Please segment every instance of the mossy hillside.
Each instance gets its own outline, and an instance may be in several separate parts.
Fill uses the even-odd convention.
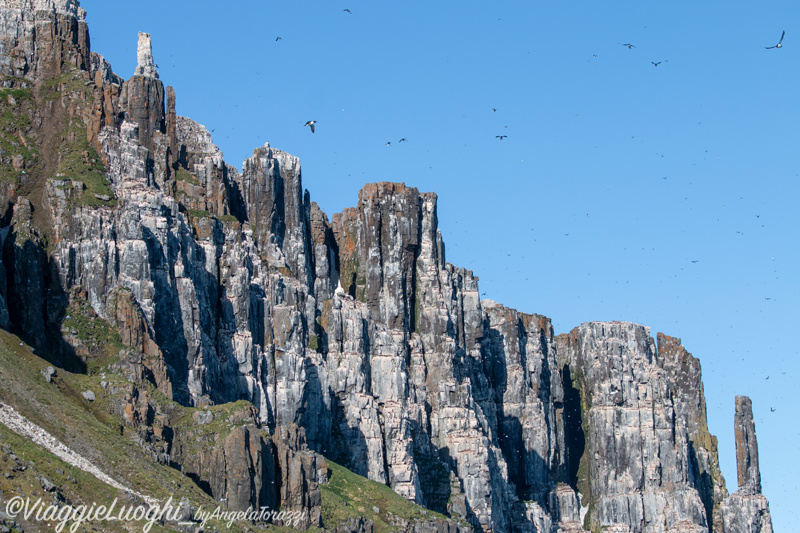
[[[54,78],[43,80],[40,93],[42,99],[46,101],[52,101],[60,99],[66,96],[77,96],[84,99],[91,97],[94,84],[89,78],[89,73],[77,69],[72,69]]]
[[[354,295],[355,298],[363,303],[366,303],[366,287],[367,283],[366,276],[362,271],[357,256],[353,255],[342,261],[340,273],[340,282],[344,291],[349,294]]]
[[[120,433],[120,422],[104,408],[111,394],[100,385],[101,375],[74,374],[59,368],[51,383],[47,383],[40,371],[49,364],[12,334],[0,330],[0,401],[12,407],[78,453],[82,454],[102,469],[133,488],[157,498],[173,494],[166,487],[187,486],[186,495],[195,494],[191,482],[172,469],[156,464],[141,449]],[[83,391],[94,391],[97,401],[89,402],[82,395]],[[108,375],[105,379],[112,382],[125,382],[122,376]]]
[[[308,343],[308,347],[310,350],[317,351],[319,350],[319,340],[317,335],[309,335]]]
[[[40,166],[39,157],[39,149],[33,139],[29,138],[26,134],[30,127],[35,105],[31,89],[17,88],[19,89],[0,89],[0,181],[18,182],[21,172],[32,173]]]
[[[0,476],[0,489],[4,495],[9,497],[26,495],[32,503],[41,498],[43,505],[48,505],[58,499],[64,499],[66,503],[74,506],[93,503],[109,506],[115,497],[123,501],[129,500],[123,492],[109,487],[90,474],[70,465],[46,450],[0,424],[0,440],[3,444],[0,448],[0,470],[8,475]],[[112,523],[105,524],[104,530],[116,532],[126,531],[122,524]],[[26,529],[45,525],[29,519],[26,524]],[[45,480],[59,488],[52,491],[45,490],[44,485]],[[23,521],[24,517],[18,516],[17,521]],[[50,528],[56,523],[46,523]]]
[[[123,506],[128,507],[146,504],[124,492],[107,485],[92,475],[65,462],[44,448],[17,434],[0,423],[0,471],[9,473],[10,477],[0,476],[0,489],[5,497],[26,496],[34,503],[41,497],[42,507],[52,503],[59,506],[68,505],[75,507],[82,505],[111,506],[116,498],[115,508],[119,512]],[[143,530],[147,522],[143,520],[136,522],[110,521],[83,522],[79,531],[96,531],[119,533]],[[252,524],[242,523],[233,523],[230,528],[217,518],[206,523],[207,530],[239,532],[253,530]],[[33,519],[25,521],[23,516],[17,516],[17,522],[25,524],[25,531],[36,531],[43,526],[42,530],[54,530],[57,522],[38,522]],[[198,499],[190,499],[192,507],[212,513],[218,504],[208,497],[202,496]],[[183,530],[179,525],[172,523],[161,524],[155,521],[149,531],[157,533]],[[268,527],[258,528],[270,531],[287,531],[287,528]],[[57,488],[48,492],[44,487],[45,479]],[[179,505],[180,498],[173,497],[173,505]],[[63,531],[67,531],[74,522],[68,522]],[[161,499],[161,504],[166,503],[167,499]],[[192,484],[187,478],[186,483]]]
[[[178,181],[185,182],[196,186],[200,186],[201,184],[199,180],[185,168],[179,166],[175,172],[175,179]]]
[[[126,486],[163,501],[172,496],[175,502],[186,496],[194,507],[212,511],[218,504],[178,470],[156,462],[131,439],[136,433],[111,414],[114,390],[129,383],[124,377],[109,371],[96,375],[73,374],[59,368],[51,383],[47,383],[40,371],[49,364],[15,336],[0,329],[0,402],[10,405],[20,413]],[[123,495],[90,475],[67,465],[39,446],[15,434],[0,423],[0,443],[9,443],[14,454],[25,459],[27,467],[34,475],[27,477],[14,475],[13,479],[5,478],[1,473],[9,454],[0,449],[0,486],[5,496],[21,494],[32,495],[33,491],[42,492],[36,476],[46,476],[71,502],[110,502],[117,494],[123,501]],[[176,405],[153,388],[148,393],[150,397],[166,404]],[[93,524],[98,531],[126,531],[110,524]],[[226,530],[225,525],[211,520],[205,529]],[[94,392],[97,400],[89,403],[80,393],[87,390]],[[248,524],[234,524],[229,531],[243,531],[252,529]],[[216,409],[241,409],[241,405],[227,404]],[[210,424],[213,431],[225,422],[221,416],[219,424]],[[101,386],[99,381],[107,381],[107,389]],[[152,531],[167,531],[172,529],[157,529]],[[181,408],[190,412],[198,409]]]
[[[207,218],[211,216],[211,212],[204,210],[190,210],[188,209],[185,211],[188,216],[192,218]]]
[[[100,358],[95,364],[101,364],[109,357],[114,357],[125,347],[121,342],[120,334],[113,326],[96,314],[89,303],[83,298],[73,295],[66,310],[61,329],[63,335],[79,341],[79,348],[85,351],[77,355],[94,356]]]
[[[411,522],[428,520],[432,518],[448,519],[443,515],[423,508],[407,500],[396,493],[388,486],[369,480],[350,471],[335,462],[328,461],[329,481],[319,486],[322,498],[322,511],[323,527],[329,529],[342,522],[352,518],[365,517],[373,521],[374,533],[398,532],[407,530],[402,525],[402,521]]]
[[[106,175],[106,169],[99,155],[87,140],[86,126],[78,119],[71,119],[67,128],[62,131],[62,142],[59,150],[60,160],[55,174],[59,178],[83,183],[84,189],[77,197],[77,203],[90,206],[111,206],[116,205],[116,200]]]
[[[225,440],[232,430],[243,425],[254,422],[255,418],[255,407],[245,399],[229,403],[209,406],[202,408],[193,408],[185,407],[172,403],[172,411],[170,415],[170,422],[171,426],[180,440],[184,453],[195,454],[206,451],[217,443]],[[210,422],[201,424],[197,420],[198,414],[210,418]],[[262,429],[264,438],[270,438],[269,432]]]

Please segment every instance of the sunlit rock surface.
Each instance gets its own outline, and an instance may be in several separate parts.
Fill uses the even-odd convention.
[[[185,440],[192,430],[165,432],[166,413],[135,385],[117,410],[130,424],[163,435],[165,445],[152,453],[161,461],[177,461],[217,498],[224,496],[239,510],[268,503],[309,511],[307,525],[320,525],[318,483],[325,483],[325,456],[428,508],[468,522],[475,531],[771,532],[768,504],[761,491],[750,401],[737,398],[736,432],[740,490],[729,496],[719,469],[716,440],[708,431],[699,362],[676,339],[627,322],[589,322],[556,337],[549,319],[479,298],[479,280],[472,271],[447,263],[437,217],[437,196],[399,183],[367,184],[354,207],[328,217],[303,188],[300,160],[266,143],[243,163],[241,172],[225,162],[206,127],[175,113],[176,93],[158,79],[149,34],[139,33],[138,65],[132,78],[123,81],[102,57],[90,51],[84,11],[72,0],[5,1],[0,8],[0,64],[5,86],[31,92],[23,136],[38,147],[41,164],[17,163],[14,176],[0,189],[9,214],[4,218],[0,324],[53,351],[61,365],[77,365],[97,349],[70,330],[66,315],[79,312],[117,333],[122,346],[119,365],[137,384],[152,383],[161,393],[183,405],[201,407],[245,400],[255,406],[240,415],[241,427],[194,453]],[[434,522],[419,529],[461,531],[455,523]],[[341,530],[371,531],[366,518]],[[193,424],[212,423],[203,415]]]

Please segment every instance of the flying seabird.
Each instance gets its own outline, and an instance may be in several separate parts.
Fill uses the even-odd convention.
[[[775,408],[772,408],[771,406],[770,410],[771,412],[775,412]]]
[[[386,146],[390,146],[391,144],[391,142],[387,142],[386,145]]]
[[[342,11],[347,12],[350,14],[352,14],[352,13],[349,9],[345,9]]]
[[[315,131],[315,127],[314,126],[316,122],[317,121],[311,120],[309,121],[308,121],[304,124],[304,128],[306,126],[310,126],[312,133],[316,132]]]
[[[406,138],[402,138],[397,142],[407,142],[407,139]]]
[[[769,47],[765,47],[765,49],[780,48],[782,48],[782,41],[785,35],[785,29],[782,33],[782,35],[779,41],[776,45]]]
[[[506,135],[497,135],[496,138],[500,138],[498,139],[502,140],[508,136]]]
[[[660,61],[658,62],[653,62],[651,61],[652,64],[656,67],[663,62]]]
[[[278,40],[282,40],[282,37],[278,36],[277,36],[275,40],[277,42]]]
[[[629,43],[624,43],[626,44],[619,43],[623,46],[628,47],[630,49],[634,48],[635,46]]]

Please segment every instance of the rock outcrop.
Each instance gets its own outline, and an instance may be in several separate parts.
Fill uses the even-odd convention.
[[[233,510],[272,504],[307,512],[306,525],[370,532],[373,523],[367,518],[336,526],[322,522],[319,485],[326,480],[326,457],[454,520],[413,526],[416,530],[461,531],[457,520],[483,532],[620,531],[640,532],[737,531],[738,524],[762,524],[743,531],[768,531],[768,506],[760,491],[752,416],[744,405],[737,419],[741,489],[729,497],[718,464],[716,440],[708,431],[699,362],[675,339],[629,322],[587,323],[556,337],[549,319],[480,299],[477,276],[447,262],[437,217],[437,196],[394,182],[364,186],[356,206],[328,218],[303,188],[299,159],[266,144],[244,162],[241,173],[226,163],[205,127],[175,113],[176,93],[158,78],[149,35],[139,33],[138,66],[130,80],[119,78],[101,56],[90,52],[84,12],[71,0],[16,0],[0,7],[0,71],[6,76],[2,91],[23,90],[32,119],[20,134],[38,142],[38,157],[19,163],[2,190],[10,211],[4,219],[0,323],[60,355],[54,363],[84,365],[102,352],[132,382],[114,407],[157,461],[173,463]],[[172,420],[169,409],[146,392],[150,386],[181,405],[197,408],[197,420]]]
[[[752,402],[750,398],[745,396],[737,396],[734,422],[737,462],[738,484],[740,490],[755,494],[761,494],[761,482],[758,458],[758,448],[752,411]]]
[[[738,482],[738,490],[727,498],[722,506],[723,528],[724,533],[773,533],[772,524],[768,501],[761,493],[761,480],[758,462],[758,448],[752,411],[752,403],[750,398],[745,396],[737,396],[734,423],[737,460]]]
[[[151,37],[148,33],[139,32],[138,36],[137,53],[137,66],[135,72],[136,76],[152,77],[157,79],[159,77],[157,72],[152,53],[152,48]]]

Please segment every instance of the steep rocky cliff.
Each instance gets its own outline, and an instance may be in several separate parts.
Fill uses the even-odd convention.
[[[396,182],[365,185],[356,206],[328,218],[302,187],[300,160],[266,144],[243,163],[241,173],[226,163],[205,127],[175,113],[176,93],[158,78],[148,34],[139,33],[138,68],[126,81],[91,49],[83,11],[74,0],[5,0],[0,8],[1,140],[3,262],[0,271],[0,325],[17,332],[61,367],[82,371],[105,368],[121,371],[130,380],[115,402],[115,413],[146,436],[140,444],[158,460],[179,466],[202,488],[234,509],[267,504],[310,510],[307,525],[362,531],[373,522],[324,523],[319,510],[319,486],[326,482],[325,457],[453,520],[406,528],[464,528],[500,532],[567,531],[700,532],[771,531],[768,505],[761,493],[750,403],[737,399],[737,444],[741,489],[729,497],[718,464],[716,438],[708,433],[699,362],[675,339],[632,323],[588,323],[557,337],[547,317],[523,313],[479,297],[478,277],[447,262],[437,219],[436,196]],[[225,415],[225,435],[206,431],[216,415],[177,418],[168,401],[199,409],[243,400],[253,405]]]

